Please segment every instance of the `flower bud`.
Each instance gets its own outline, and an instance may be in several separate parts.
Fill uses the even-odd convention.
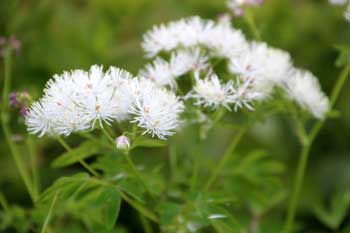
[[[20,115],[23,117],[27,116],[28,112],[28,110],[26,106],[22,106],[20,110]]]
[[[128,150],[130,147],[130,142],[129,138],[123,135],[118,137],[117,137],[115,141],[116,145],[116,148],[120,150]]]

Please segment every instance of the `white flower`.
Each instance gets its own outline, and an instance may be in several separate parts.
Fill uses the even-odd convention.
[[[239,54],[243,52],[248,48],[248,44],[244,35],[240,30],[233,29],[229,22],[221,22],[213,26],[206,29],[203,33],[201,42],[203,46],[207,47],[211,51],[212,55],[224,58],[229,58],[233,56],[237,56]]]
[[[39,101],[32,104],[28,111],[28,113],[25,118],[25,123],[27,126],[29,132],[33,134],[39,134],[39,138],[46,134],[52,132],[52,129],[53,123],[50,118],[48,114],[45,110],[41,102]]]
[[[238,56],[231,57],[229,66],[229,70],[234,74],[238,75],[242,79],[248,79],[251,81],[251,85],[255,86],[255,90],[265,94],[260,97],[264,98],[268,97],[272,90],[275,85],[281,85],[284,79],[286,79],[289,71],[293,67],[290,56],[288,53],[281,50],[268,47],[265,43],[252,43],[247,51]]]
[[[345,20],[349,22],[350,22],[350,2],[344,14]]]
[[[330,106],[329,105],[329,101],[325,94],[321,90],[319,83],[317,79],[311,72],[300,70],[294,69],[290,77],[286,80],[285,87],[290,98],[296,101],[300,106],[306,110],[310,111],[316,118],[322,119],[329,110]]]
[[[255,109],[251,106],[254,101],[258,101],[261,100],[264,94],[261,92],[257,91],[254,85],[253,84],[253,80],[251,79],[244,79],[243,81],[241,80],[237,80],[235,87],[235,91],[234,100],[235,98],[234,105],[234,111],[236,111],[240,108],[246,107],[248,109],[252,111]]]
[[[211,20],[204,20],[197,16],[183,19],[158,26],[155,26],[144,35],[142,46],[149,57],[152,57],[162,51],[168,52],[177,48],[191,48],[201,46],[207,47],[215,55],[222,57],[226,57],[243,50],[247,47],[247,43],[242,33],[238,30],[233,29],[228,22],[224,22],[216,23]]]
[[[130,112],[133,116],[131,122],[136,123],[140,127],[144,129],[144,133],[148,133],[152,135],[152,137],[156,136],[161,139],[166,139],[167,136],[173,135],[180,122],[179,118],[184,109],[184,105],[175,94],[165,89],[158,87],[149,80],[143,78],[138,80],[134,80],[130,87],[134,97],[133,100],[133,105]]]
[[[61,75],[54,75],[53,79],[49,80],[44,91],[44,97],[30,109],[26,121],[29,131],[34,133],[38,133],[42,136],[47,133],[68,135],[74,132],[84,131],[93,128],[97,120],[102,126],[102,122],[109,123],[115,120],[125,120],[128,116],[132,99],[128,87],[132,77],[130,73],[116,68],[110,68],[108,72],[104,73],[101,66],[92,66],[89,72],[81,70],[74,70],[70,72],[65,72]],[[39,118],[43,118],[42,123],[37,122]]]
[[[129,115],[130,107],[132,103],[132,98],[129,87],[130,83],[132,82],[133,76],[132,74],[122,69],[114,67],[110,67],[108,71],[107,71],[105,75],[108,80],[108,88],[112,88],[112,97],[111,101],[115,107],[116,111],[113,112],[113,118],[118,121],[122,121],[128,119]]]
[[[177,88],[176,87],[176,78],[177,78],[191,71],[198,71],[207,68],[207,64],[208,58],[201,53],[200,49],[190,49],[186,50],[182,50],[172,53],[171,56],[170,61],[168,62],[158,57],[154,60],[152,64],[146,65],[144,69],[141,70],[139,76],[144,77],[153,81],[160,86],[169,86],[173,89]]]
[[[172,70],[171,66],[168,62],[161,58],[157,57],[152,63],[153,64],[147,64],[144,69],[143,68],[140,72],[138,76],[146,78],[154,82],[159,86],[169,86],[173,89],[175,89],[176,85],[175,76]]]
[[[350,1],[348,0],[329,0],[330,3],[334,5],[343,5],[347,3],[348,2]]]
[[[191,71],[200,71],[208,68],[208,57],[204,55],[202,51],[201,50],[197,48],[198,49],[193,49],[181,50],[176,52],[172,54],[170,61],[170,65],[173,73],[177,77],[181,76]]]
[[[194,86],[192,91],[186,95],[185,100],[190,98],[195,99],[197,105],[203,105],[204,107],[208,107],[216,109],[221,106],[223,106],[230,110],[229,104],[235,102],[235,91],[233,86],[233,82],[229,82],[223,85],[216,74],[211,74],[204,79],[200,79],[196,76],[196,82]]]

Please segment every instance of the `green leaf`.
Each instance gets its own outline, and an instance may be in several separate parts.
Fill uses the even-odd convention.
[[[135,148],[140,147],[155,148],[159,147],[163,147],[167,145],[166,141],[162,140],[149,138],[145,137],[138,137],[132,144],[132,149]]]
[[[87,141],[83,143],[78,147],[70,151],[63,154],[54,160],[52,164],[53,167],[58,168],[63,167],[79,162],[79,161],[92,156],[93,155],[99,152],[101,148],[100,147],[99,145],[92,141]]]
[[[39,201],[39,203],[44,203],[52,199],[55,192],[60,190],[60,198],[65,199],[71,197],[78,190],[80,186],[84,185],[88,180],[90,176],[86,173],[79,173],[75,175],[70,177],[63,177],[57,180],[54,184],[44,191],[44,193],[40,196]]]
[[[105,186],[107,187],[103,187],[103,189],[101,193],[96,202],[102,205],[101,210],[102,208],[102,213],[103,221],[108,230],[112,230],[119,214],[121,203],[121,199],[120,195],[118,191],[115,187],[111,186]]]

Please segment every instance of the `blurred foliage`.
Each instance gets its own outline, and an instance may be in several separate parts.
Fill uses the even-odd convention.
[[[192,128],[171,139],[179,146],[168,149],[179,157],[177,161],[168,161],[167,148],[157,141],[142,141],[133,156],[136,163],[144,165],[147,170],[146,187],[141,184],[124,164],[122,156],[114,155],[108,147],[103,149],[104,156],[95,156],[98,151],[96,142],[88,141],[81,145],[81,139],[75,136],[70,138],[70,143],[77,147],[73,157],[50,139],[33,139],[37,145],[34,149],[39,155],[37,167],[41,182],[41,190],[46,190],[42,195],[36,209],[31,209],[32,205],[17,171],[1,132],[0,151],[0,201],[2,208],[0,215],[0,232],[34,232],[42,226],[55,196],[58,194],[50,232],[142,232],[141,222],[131,204],[121,203],[121,193],[130,197],[138,203],[149,203],[153,195],[161,195],[168,188],[167,197],[162,197],[165,201],[154,202],[148,207],[161,213],[160,230],[171,232],[185,232],[189,229],[202,229],[206,232],[237,232],[241,225],[251,226],[241,232],[253,232],[255,223],[259,222],[263,233],[279,233],[287,204],[286,199],[292,183],[299,148],[290,123],[284,116],[274,116],[255,125],[241,144],[238,152],[223,172],[223,177],[215,185],[220,188],[209,193],[185,193],[188,176],[188,168],[194,165],[188,155],[188,150],[195,151],[196,137]],[[36,99],[47,80],[55,73],[77,68],[87,68],[93,64],[114,65],[136,73],[146,61],[140,46],[143,33],[153,25],[191,15],[199,15],[205,18],[215,18],[227,9],[223,0],[0,0],[0,36],[14,35],[21,41],[22,47],[13,60],[13,90],[28,90]],[[329,93],[340,71],[338,67],[349,61],[350,27],[343,18],[342,8],[329,5],[326,0],[267,0],[263,7],[252,9],[263,40],[274,46],[285,49],[291,53],[296,65],[309,69],[318,76],[324,90]],[[313,146],[302,194],[301,207],[297,217],[300,231],[320,233],[333,232],[350,233],[350,103],[350,86],[348,82],[336,107],[341,114],[336,118],[329,120]],[[226,145],[233,130],[223,125],[216,130],[210,130],[207,137],[200,145],[200,154],[203,158],[203,170],[209,172],[210,166]],[[101,184],[86,174],[77,174],[81,167],[73,164],[81,158],[86,159],[105,174],[109,183]],[[12,120],[13,131],[18,135],[24,134],[23,119]],[[20,141],[21,152],[29,167],[31,166],[29,153],[25,148],[27,142]],[[252,37],[243,20],[235,19],[234,24]],[[171,169],[179,169],[175,178],[170,175]],[[208,174],[200,174],[199,180],[205,180]],[[119,214],[117,227],[113,229],[114,221]],[[253,145],[264,150],[251,150]],[[181,203],[182,199],[189,199],[189,203]],[[58,177],[62,177],[47,189]],[[210,218],[213,212],[218,218]],[[152,190],[151,194],[146,193],[146,189]],[[13,112],[13,119],[17,119]]]

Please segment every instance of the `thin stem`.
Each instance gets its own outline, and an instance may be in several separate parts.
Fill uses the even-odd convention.
[[[36,201],[37,200],[40,193],[40,178],[37,166],[38,166],[37,156],[35,150],[35,144],[31,136],[29,134],[26,141],[30,157],[31,163],[31,169],[33,186],[33,190],[35,197]]]
[[[122,198],[129,204],[134,208],[144,215],[144,216],[153,221],[156,223],[160,222],[159,221],[157,216],[152,212],[135,201],[133,200],[127,195],[122,192],[120,192]]]
[[[293,194],[291,198],[288,210],[286,222],[284,228],[284,233],[290,233],[294,221],[296,209],[299,201],[299,197],[303,181],[303,176],[304,178],[305,171],[307,164],[310,148],[311,144],[307,144],[307,146],[303,146],[300,157],[299,158],[298,166],[296,176],[294,187]]]
[[[111,143],[113,145],[115,145],[115,141],[111,135],[109,133],[104,127],[101,127],[101,130],[103,133]]]
[[[7,202],[3,194],[0,192],[0,204],[2,207],[6,212],[9,211],[9,207]]]
[[[145,232],[146,233],[153,233],[153,230],[151,225],[149,221],[141,214],[139,214],[140,219],[144,230]]]
[[[48,224],[50,220],[53,210],[55,204],[58,196],[59,191],[58,193],[58,190],[55,194],[55,195],[52,202],[47,216],[44,223],[42,228],[41,233],[45,233],[48,226]]]
[[[12,156],[15,162],[16,166],[28,192],[33,202],[36,200],[32,185],[31,179],[28,172],[27,172],[18,147],[12,140],[12,134],[9,126],[8,125],[9,120],[8,109],[8,99],[11,82],[11,48],[6,48],[4,56],[4,81],[3,96],[2,103],[1,122],[6,142],[8,145]]]
[[[177,155],[176,146],[172,145],[172,143],[170,143],[169,146],[169,153],[168,151],[169,157],[171,179],[173,180],[177,171]]]
[[[195,146],[194,155],[194,162],[192,176],[190,186],[190,190],[193,192],[197,184],[199,170],[200,156],[200,141],[198,138],[198,141]]]
[[[244,19],[245,19],[254,37],[254,39],[260,41],[261,39],[261,37],[258,29],[255,22],[253,15],[250,13],[252,12],[246,11],[244,15]]]
[[[100,175],[88,164],[83,160],[81,159],[79,159],[79,163],[87,170],[93,175],[96,177],[100,177]],[[68,145],[62,137],[58,135],[56,135],[56,138],[59,143],[67,150],[65,151],[72,152],[72,148]]]
[[[225,165],[230,159],[235,149],[245,133],[247,129],[245,128],[241,128],[238,132],[238,133],[227,148],[219,163],[218,164],[208,180],[208,181],[205,186],[205,190],[209,190],[209,189],[213,183],[215,181]]]
[[[139,180],[147,191],[147,192],[151,193],[150,190],[144,181],[143,177],[142,176],[137,169],[135,165],[129,155],[129,152],[124,152],[123,154],[131,170],[134,174]],[[101,130],[103,133],[111,143],[113,145],[115,145],[115,142],[112,137],[108,132],[106,129],[101,127]],[[133,129],[132,137],[135,139],[136,135],[136,128]]]
[[[148,193],[152,194],[151,190],[149,188],[146,184],[142,176],[138,170],[137,169],[135,165],[129,155],[129,153],[123,153],[126,160],[128,164],[131,169],[131,170],[134,174],[139,180],[147,191]]]
[[[323,120],[317,122],[310,131],[310,132],[307,136],[307,141],[302,144],[303,145],[300,156],[296,176],[296,180],[295,180],[293,192],[291,197],[286,219],[285,224],[283,229],[283,233],[290,233],[292,229],[299,200],[301,188],[302,186],[309,155],[310,150],[315,139],[325,123],[327,119],[327,115]],[[330,98],[330,109],[333,109],[334,106],[349,75],[350,69],[350,64],[348,64],[343,70],[340,75],[332,91]]]

